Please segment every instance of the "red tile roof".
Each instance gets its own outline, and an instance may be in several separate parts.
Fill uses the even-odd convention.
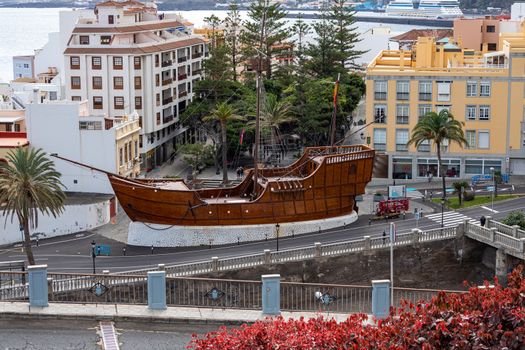
[[[453,29],[414,29],[399,35],[390,38],[391,41],[398,42],[409,42],[413,41],[413,42],[417,41],[419,37],[434,37],[438,40],[447,37],[453,37]]]

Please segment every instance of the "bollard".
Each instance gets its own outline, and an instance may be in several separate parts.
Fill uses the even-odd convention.
[[[166,278],[165,271],[149,271],[147,275],[148,277],[147,287],[148,289],[148,308],[152,310],[163,310],[167,308],[166,303]]]
[[[420,232],[422,232],[418,229],[413,229],[411,230],[412,234],[412,244],[416,244],[419,243],[420,237]]]
[[[47,269],[47,265],[33,265],[28,267],[29,281],[29,300],[30,306],[35,307],[48,307],[48,292]]]
[[[265,249],[264,252],[264,263],[267,264],[271,264],[271,250],[269,249]]]
[[[367,251],[371,250],[371,237],[369,236],[365,236],[363,237],[364,241],[364,251]]]
[[[372,280],[372,313],[375,318],[378,319],[386,318],[389,314],[390,306],[390,280],[386,279],[384,280]]]
[[[165,271],[165,264],[158,264],[157,269],[159,271]]]
[[[273,274],[271,275],[262,275],[262,313],[265,315],[280,315],[280,274]]]

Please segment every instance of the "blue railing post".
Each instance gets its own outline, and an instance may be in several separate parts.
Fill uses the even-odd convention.
[[[273,274],[271,275],[262,275],[262,313],[265,315],[280,315],[280,274]]]
[[[390,280],[387,279],[383,280],[372,280],[372,313],[374,317],[378,319],[382,318],[386,318],[389,314],[390,306]]]
[[[148,271],[148,308],[154,310],[163,310],[167,308],[166,303],[166,278],[165,271]]]
[[[47,271],[47,265],[34,265],[28,266],[29,282],[29,302],[31,307],[48,307],[48,294]]]

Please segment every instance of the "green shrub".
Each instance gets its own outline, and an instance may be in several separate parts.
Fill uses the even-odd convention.
[[[521,211],[514,211],[509,214],[506,218],[502,220],[502,224],[503,223],[510,226],[516,225],[520,226],[521,229],[525,229],[525,214]]]
[[[475,199],[475,193],[472,191],[465,191],[463,195],[463,199],[466,201],[471,201]]]

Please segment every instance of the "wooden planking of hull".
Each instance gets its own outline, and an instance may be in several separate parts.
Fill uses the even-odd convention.
[[[252,168],[247,171],[243,181],[235,187],[220,189],[189,189],[182,180],[143,180],[129,179],[111,174],[107,175],[120,203],[131,220],[156,224],[194,226],[249,225],[308,221],[335,217],[349,214],[355,209],[355,196],[363,194],[367,183],[371,180],[375,151],[363,145],[353,146],[313,147],[306,149],[302,157],[288,167],[260,169],[258,183],[254,185]],[[257,196],[251,197],[255,185]]]

